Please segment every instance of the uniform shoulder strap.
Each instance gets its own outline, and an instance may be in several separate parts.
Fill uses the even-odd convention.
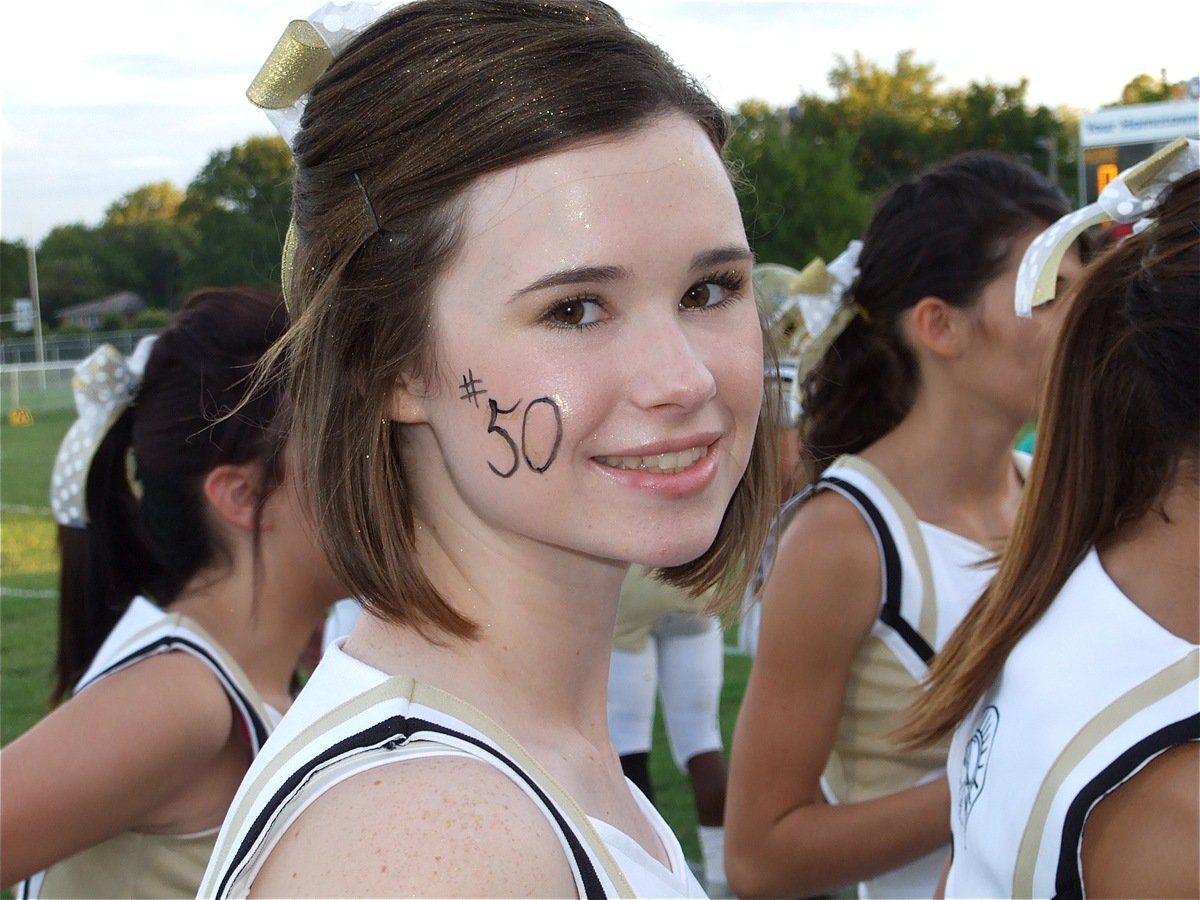
[[[198,659],[210,669],[228,696],[242,724],[252,756],[258,753],[271,730],[263,703],[240,667],[203,629],[191,620],[177,614],[168,614],[158,621],[133,635],[117,649],[112,662],[76,686],[76,693],[109,676],[156,654],[175,651],[186,652]]]
[[[894,630],[926,664],[933,659],[932,642],[936,634],[936,593],[926,545],[920,530],[918,520],[910,505],[879,470],[861,457],[845,455],[836,460],[815,483],[814,488],[836,490],[857,507],[873,532],[880,550],[884,587],[880,621]],[[902,574],[901,557],[887,520],[877,504],[860,485],[854,483],[854,476],[864,479],[891,507],[899,521],[919,574],[923,599],[920,622],[909,622],[902,616]]]
[[[227,897],[252,859],[267,848],[268,833],[306,786],[355,757],[378,756],[380,764],[420,742],[439,743],[492,762],[537,801],[567,850],[581,897],[606,898],[609,894],[597,870],[598,864],[619,896],[633,897],[633,890],[601,838],[578,805],[515,740],[484,715],[459,699],[405,677],[392,677],[348,702],[300,732],[290,744],[307,749],[301,763],[287,762],[286,774],[264,805],[253,811],[253,818],[238,810],[240,835],[231,831],[215,852],[224,860],[219,870],[210,869],[201,893],[210,890],[213,897]],[[367,710],[377,710],[383,715],[368,726],[349,733],[334,723],[347,723]],[[263,792],[274,778],[270,769],[257,774],[247,796]],[[408,709],[409,705],[406,701],[443,713],[450,721],[435,721]],[[285,749],[271,765],[292,757]],[[450,724],[456,719],[470,730]],[[486,741],[470,731],[486,735]]]

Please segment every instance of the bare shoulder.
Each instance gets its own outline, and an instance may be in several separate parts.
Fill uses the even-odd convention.
[[[1174,747],[1149,763],[1140,772],[1100,802],[1087,818],[1082,849],[1084,884],[1087,895],[1101,897],[1200,897],[1200,744],[1191,742]]]
[[[153,655],[83,691],[75,700],[94,701],[110,720],[127,724],[130,729],[147,729],[164,734],[181,750],[183,757],[207,758],[221,751],[226,744],[234,724],[234,712],[225,688],[205,663],[186,652],[170,652]]]
[[[254,883],[253,896],[311,896],[570,897],[576,894],[572,873],[558,839],[538,807],[508,777],[485,762],[458,756],[407,760],[369,770],[335,786],[313,803],[282,836]]]
[[[855,507],[839,495],[824,491],[810,499],[785,528],[763,592],[759,645],[739,714],[737,728],[742,758],[748,758],[749,747],[766,748],[768,738],[777,743],[776,751],[790,756],[813,748],[813,765],[824,765],[842,704],[845,684],[855,656],[877,616],[881,585],[879,557],[871,532]],[[829,741],[797,741],[792,730],[780,724],[805,720],[807,735],[823,734]],[[755,766],[756,773],[767,777],[768,769]],[[770,766],[770,778],[775,778],[779,770]],[[798,771],[793,759],[787,772]],[[735,740],[735,764],[740,751]]]
[[[823,629],[828,626],[843,634],[848,644],[856,646],[869,630],[876,615],[881,589],[879,553],[873,534],[860,512],[850,501],[833,491],[821,491],[808,500],[787,525],[781,537],[773,565],[764,588],[764,631],[767,617],[795,621],[796,625],[819,626],[826,638],[831,635]]]
[[[781,547],[805,548],[810,551],[820,547],[822,556],[833,555],[862,562],[878,560],[874,537],[863,515],[853,503],[834,490],[820,490],[805,501],[786,526],[781,542]]]
[[[110,736],[116,745],[114,750],[127,765],[143,755],[172,758],[176,764],[191,758],[206,758],[221,751],[227,742],[233,723],[233,712],[226,691],[205,664],[186,652],[171,652],[150,656],[89,686],[54,711],[29,734],[43,730],[55,740],[69,746],[86,746],[87,755],[95,755]],[[140,740],[130,741],[130,735],[137,735]]]
[[[224,691],[204,664],[184,653],[165,653],[144,660],[93,685],[61,705],[30,730],[4,748],[2,772],[4,807],[0,822],[0,839],[4,846],[3,883],[8,883],[120,832],[158,821],[165,809],[210,772],[230,740],[234,715]]]

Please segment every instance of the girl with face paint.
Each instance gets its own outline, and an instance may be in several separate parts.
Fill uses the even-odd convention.
[[[365,608],[352,633],[330,649],[233,806],[201,893],[207,896],[270,894],[468,896],[691,896],[700,891],[673,835],[643,796],[626,781],[608,735],[605,700],[609,655],[621,582],[634,561],[695,595],[714,589],[719,605],[735,604],[764,535],[773,489],[769,432],[757,427],[763,399],[763,330],[751,287],[752,258],[721,151],[728,127],[720,108],[604,3],[576,0],[527,4],[429,0],[404,6],[342,35],[355,9],[316,13],[309,25],[335,58],[309,89],[296,135],[295,216],[287,290],[296,320],[280,351],[300,467],[329,557]]]

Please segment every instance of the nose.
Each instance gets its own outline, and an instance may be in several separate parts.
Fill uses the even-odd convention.
[[[699,407],[716,397],[716,381],[698,345],[693,340],[683,322],[677,316],[669,319],[659,319],[647,324],[644,335],[630,350],[633,354],[628,361],[632,367],[631,394],[635,403],[644,408],[675,407],[686,411]]]

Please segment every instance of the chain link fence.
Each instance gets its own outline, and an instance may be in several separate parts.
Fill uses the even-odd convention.
[[[36,341],[29,339],[0,341],[0,404],[6,412],[20,406],[57,407],[71,404],[71,383],[75,366],[103,344],[110,344],[122,354],[129,355],[143,336],[157,333],[157,329],[144,329],[48,336],[44,340],[44,359],[39,363]]]

